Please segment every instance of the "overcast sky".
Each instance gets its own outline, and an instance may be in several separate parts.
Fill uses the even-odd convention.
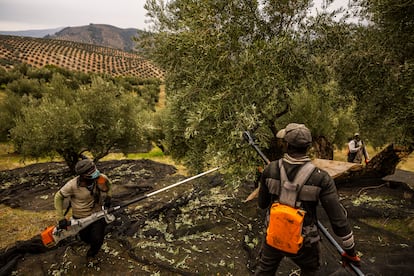
[[[144,8],[145,0],[0,0],[0,31],[7,31],[45,29],[72,26],[83,26],[91,23],[98,24],[107,24],[122,28],[137,28],[143,30],[148,28],[145,17],[146,11]]]
[[[71,26],[83,26],[91,23],[98,24],[107,24],[122,28],[135,28],[145,30],[149,28],[145,22],[149,18],[145,18],[146,10],[143,8],[146,0],[0,0],[0,31],[36,30],[37,29],[50,29]],[[335,6],[348,4],[348,0],[337,0]],[[314,6],[320,7],[323,0],[314,0],[319,3]]]

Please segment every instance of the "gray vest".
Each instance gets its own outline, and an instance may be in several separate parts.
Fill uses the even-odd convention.
[[[280,176],[280,180],[271,178],[266,178],[266,184],[270,193],[277,196],[277,201],[283,204],[296,208],[300,208],[302,201],[319,201],[319,195],[321,188],[316,186],[304,185],[306,183],[316,167],[310,162],[305,163],[298,171],[293,181],[289,181],[281,159],[279,160]],[[304,237],[304,245],[321,240],[316,225],[312,224],[313,225],[303,226],[302,233]]]

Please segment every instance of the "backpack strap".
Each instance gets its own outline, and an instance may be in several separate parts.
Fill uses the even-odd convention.
[[[70,210],[71,208],[71,201],[69,201],[68,207],[66,209],[63,216],[66,217],[66,216]]]
[[[279,198],[279,202],[283,204],[288,205],[295,208],[300,206],[298,206],[301,202],[297,202],[299,193],[306,182],[316,167],[310,162],[305,163],[299,170],[294,179],[291,183],[288,178],[284,167],[281,158],[279,161],[280,173],[281,189]]]

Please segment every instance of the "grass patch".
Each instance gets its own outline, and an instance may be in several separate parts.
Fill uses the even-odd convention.
[[[396,168],[399,169],[414,172],[414,153],[412,153],[407,157],[400,161]],[[336,149],[334,152],[334,160],[346,162],[347,160],[347,154],[348,150],[347,147],[345,147],[341,149]],[[371,146],[367,146],[367,150],[370,157],[371,158],[373,157],[380,152],[383,148],[380,148],[376,149]]]
[[[169,156],[164,154],[161,149],[157,147],[153,147],[151,151],[144,153],[132,153],[125,155],[121,153],[110,153],[99,161],[119,160],[128,159],[136,160],[143,159],[148,159],[153,161],[170,165],[175,166],[177,169],[179,174],[186,175],[188,174],[186,168],[182,165],[176,162]],[[13,169],[23,167],[31,164],[49,162],[60,162],[64,160],[61,158],[54,158],[52,159],[48,158],[38,159],[36,160],[32,159],[22,160],[21,156],[15,153],[11,144],[4,143],[0,143],[0,171]]]
[[[411,153],[408,157],[402,160],[397,166],[397,168],[403,170],[410,171],[414,172],[414,153]]]
[[[0,205],[0,232],[3,237],[0,241],[0,248],[5,248],[9,245],[13,244],[17,241],[22,241],[30,239],[34,236],[39,234],[48,226],[56,224],[56,215],[55,211],[39,211],[35,212],[24,210],[11,208],[4,205]]]
[[[412,241],[414,236],[414,232],[408,225],[410,224],[410,219],[387,219],[389,218],[383,219],[378,219],[369,218],[365,219],[361,219],[361,221],[371,226],[376,228],[380,228],[385,230],[396,234],[399,235],[408,241]],[[414,222],[412,221],[411,221],[412,224]]]
[[[0,143],[0,171],[4,170],[8,170],[25,166],[36,163],[47,162],[51,160],[46,161],[46,160],[23,160],[21,156],[15,153],[12,145],[8,143]]]
[[[175,162],[171,157],[172,156],[165,155],[159,147],[152,147],[154,148],[150,151],[145,153],[130,153],[126,155],[125,155],[121,153],[111,153],[100,160],[103,161],[114,160],[133,159],[131,160],[148,159],[157,162],[166,164],[171,165],[177,168],[179,174],[186,175],[188,174],[187,170],[184,166],[180,164]]]
[[[334,160],[337,161],[347,162],[347,159],[348,147],[346,146],[340,149],[336,149],[334,152]],[[381,151],[383,149],[375,149],[371,146],[366,146],[369,157],[371,158]]]
[[[8,170],[17,168],[24,167],[31,164],[42,163],[47,162],[58,161],[62,161],[62,159],[60,158],[56,158],[52,159],[48,158],[34,159],[29,159],[23,160],[21,156],[18,154],[14,153],[14,150],[12,144],[8,143],[0,143],[0,171],[4,170]]]

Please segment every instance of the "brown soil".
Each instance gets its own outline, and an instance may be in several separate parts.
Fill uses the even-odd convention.
[[[242,202],[254,188],[252,183],[245,183],[236,189],[226,185],[219,173],[213,173],[163,192],[132,205],[117,215],[118,220],[108,226],[104,245],[96,260],[88,262],[85,257],[87,246],[75,237],[62,242],[55,248],[47,249],[42,246],[38,234],[29,240],[18,242],[0,250],[0,275],[190,275],[250,275],[254,272],[263,232],[263,211],[258,209],[256,199],[246,203]],[[362,271],[369,275],[414,275],[413,226],[413,200],[403,198],[407,191],[400,185],[392,187],[376,180],[357,186],[349,184],[338,187],[342,201],[347,209],[356,239],[357,249],[362,256]],[[0,172],[0,204],[15,208],[36,211],[53,210],[53,195],[63,183],[72,177],[63,163],[46,163],[32,165],[18,169]],[[114,206],[175,183],[186,177],[177,174],[173,166],[146,160],[101,161],[98,168],[112,179],[114,186]],[[323,238],[321,275],[352,275],[339,264],[339,255],[327,240]],[[294,275],[297,268],[287,259],[281,266],[277,275]],[[321,209],[320,220],[326,227],[330,225]],[[0,233],[3,238],[6,233]]]

